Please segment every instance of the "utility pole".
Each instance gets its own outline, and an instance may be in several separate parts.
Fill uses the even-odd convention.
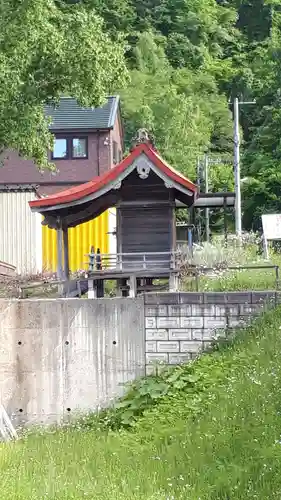
[[[237,236],[240,241],[242,232],[242,225],[241,218],[242,220],[241,211],[241,187],[240,164],[240,143],[239,120],[239,101],[237,97],[234,100],[234,165],[235,187],[235,192],[236,196],[235,201],[235,227]]]
[[[205,188],[205,193],[209,193],[209,159],[207,154],[205,154],[204,163],[204,168]],[[209,208],[205,208],[205,223],[206,237],[206,241],[209,242],[210,240],[210,225]]]
[[[235,227],[237,236],[239,240],[241,240],[242,232],[242,224],[241,201],[241,184],[240,161],[240,141],[239,118],[239,106],[242,105],[256,104],[256,101],[243,102],[236,98],[234,100],[234,166],[235,188]]]

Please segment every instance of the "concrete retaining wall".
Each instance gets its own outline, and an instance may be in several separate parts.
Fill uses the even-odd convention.
[[[263,309],[264,305],[280,303],[280,293],[274,292],[240,293],[168,293],[150,294],[134,299],[56,299],[0,301],[0,398],[16,425],[28,423],[44,424],[58,422],[75,414],[107,406],[124,391],[122,384],[155,370],[155,361],[173,365],[191,360],[218,335],[227,336],[236,326],[245,324]]]
[[[143,298],[139,299],[116,299],[92,300],[70,299],[46,300],[0,301],[0,363],[1,401],[16,424],[29,423],[44,424],[59,421],[74,414],[78,410],[83,412],[103,406],[107,406],[124,391],[121,384],[144,374],[145,370],[144,355],[144,329]]]

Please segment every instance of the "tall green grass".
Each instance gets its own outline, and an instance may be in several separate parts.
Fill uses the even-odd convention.
[[[273,290],[279,287],[279,283],[277,283],[274,269],[257,269],[233,270],[217,272],[215,276],[212,277],[208,276],[202,276],[199,280],[199,287],[200,291],[228,291],[251,290]]]
[[[0,466],[1,498],[8,500],[66,500],[87,498],[101,500],[236,500],[256,499],[261,500],[281,499],[281,309],[266,315],[254,325],[239,334],[232,344],[205,355],[190,365],[175,370],[181,370],[181,379],[187,374],[192,377],[190,385],[178,385],[167,395],[159,399],[156,405],[147,409],[130,431],[120,429],[115,431],[105,430],[105,423],[94,419],[92,425],[86,426],[81,422],[70,428],[46,433],[30,435],[18,442],[0,445]]]
[[[258,242],[255,235],[248,234],[243,236],[243,242],[240,246],[235,238],[230,240],[226,247],[223,241],[218,238],[213,240],[212,243],[205,243],[197,249],[195,248],[193,257],[191,258],[188,253],[188,249],[182,249],[182,258],[186,274],[183,271],[182,289],[188,291],[228,291],[251,290],[265,290],[278,288],[280,285],[276,279],[275,269],[269,268],[258,268],[259,266],[270,265],[274,265],[279,266],[281,271],[281,255],[271,250],[270,255],[270,260],[266,261],[263,255],[260,254]],[[200,273],[197,283],[195,278],[188,275],[188,269],[191,265],[195,265]],[[256,269],[251,269],[231,270],[226,268],[234,266],[256,266]],[[213,272],[204,273],[204,268],[213,268]]]
[[[182,291],[197,291],[206,292],[210,291],[214,292],[252,290],[272,290],[279,289],[281,286],[280,280],[276,280],[275,269],[269,268],[259,269],[226,270],[218,270],[208,274],[201,272],[197,278],[193,277],[186,277],[182,280],[181,287]]]

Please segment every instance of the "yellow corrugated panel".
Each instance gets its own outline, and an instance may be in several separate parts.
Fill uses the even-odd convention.
[[[86,261],[89,259],[84,255],[88,253],[93,245],[96,251],[99,247],[102,253],[108,253],[108,249],[109,237],[107,233],[108,231],[108,211],[97,218],[81,225],[69,229],[69,262],[71,271],[76,271],[80,269],[87,269]],[[56,271],[57,267],[57,252],[56,231],[43,226],[42,236],[43,238],[43,267],[44,271]]]

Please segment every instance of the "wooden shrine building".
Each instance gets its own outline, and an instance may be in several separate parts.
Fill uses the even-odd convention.
[[[135,146],[127,157],[111,170],[89,182],[29,203],[31,210],[44,216],[43,224],[55,229],[57,233],[58,263],[58,278],[69,280],[68,249],[68,229],[93,219],[109,208],[116,207],[116,228],[117,252],[113,255],[91,255],[92,260],[89,275],[89,285],[108,279],[116,279],[120,287],[129,284],[131,297],[136,294],[137,285],[148,283],[153,284],[153,280],[162,278],[169,279],[171,291],[177,289],[177,280],[178,272],[176,258],[176,221],[175,210],[177,202],[189,208],[193,205],[197,196],[197,187],[188,179],[168,165],[161,157],[149,141],[145,140]]]

